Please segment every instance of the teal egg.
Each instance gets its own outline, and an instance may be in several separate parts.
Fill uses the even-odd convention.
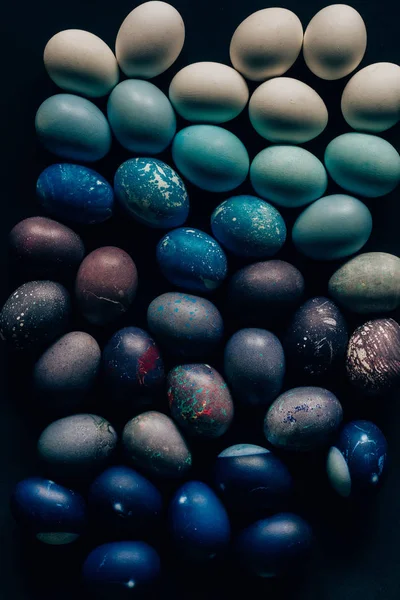
[[[332,140],[328,145],[325,152],[325,164],[328,171],[333,180],[344,189],[352,193],[371,198],[383,196],[394,190],[400,181],[400,156],[396,149],[387,141],[377,136],[361,133],[352,132],[341,135]]]
[[[301,213],[295,222],[292,233],[293,242],[298,250],[308,257],[319,260],[331,260],[343,258],[355,253],[362,248],[367,241],[372,231],[372,217],[368,208],[360,201],[350,196],[342,194],[336,194],[319,199]]]
[[[223,128],[212,125],[194,125],[182,129],[175,137],[172,147],[173,159],[179,171],[192,183],[204,190],[212,192],[226,192],[234,189],[245,181],[249,168],[249,157],[246,149],[242,142],[231,132]]]
[[[328,177],[324,165],[315,155],[301,147],[286,145],[276,145],[263,149],[254,159],[250,168],[250,178],[253,188],[259,196],[283,207],[297,207],[306,205],[321,197],[325,193],[328,183]]]
[[[281,215],[277,209],[268,203],[254,196],[244,195],[230,198],[218,206],[214,211],[211,217],[211,228],[216,239],[227,249],[239,256],[254,258],[270,257],[276,254],[284,244],[286,237],[286,225]]]

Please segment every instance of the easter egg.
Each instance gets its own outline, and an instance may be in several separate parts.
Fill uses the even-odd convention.
[[[65,159],[73,161],[94,162],[103,158],[110,151],[112,139],[110,127],[105,116],[95,104],[84,98],[70,94],[57,94],[45,100],[38,109],[35,120],[36,132],[39,140],[46,150]]]
[[[224,357],[224,370],[226,378],[234,397],[245,405],[254,407],[261,406],[267,406],[274,400],[281,390],[285,373],[285,357],[281,343],[273,333],[262,329],[254,328],[246,328],[235,333],[229,340],[225,348]]]
[[[230,426],[233,420],[234,408],[232,398],[226,383],[219,373],[214,368],[204,364],[188,364],[178,366],[171,370],[167,379],[167,394],[172,417],[182,429],[190,435],[208,438],[217,438],[224,434]]]
[[[173,228],[181,225],[186,221],[189,211],[189,198],[184,183],[175,171],[165,163],[157,159],[145,158],[133,158],[123,163],[116,172],[114,180],[114,186],[116,197],[127,214],[141,223],[154,228]]]
[[[188,290],[205,293],[211,292],[221,285],[227,274],[227,260],[224,252],[216,240],[207,234],[197,229],[187,228],[178,228],[166,234],[159,242],[157,248],[157,260],[162,273],[170,283]]]
[[[31,477],[21,481],[15,486],[11,499],[11,511],[16,521],[25,531],[36,536],[39,541],[52,545],[61,545],[68,544],[78,539],[86,526],[86,506],[83,497],[78,493],[50,480],[39,477]]]
[[[37,197],[42,208],[57,218],[64,220],[86,225],[100,223],[108,219],[112,216],[114,200],[114,193],[112,188],[106,180],[94,170],[78,165],[66,163],[62,164],[54,164],[46,168],[40,175],[37,181],[36,190]]]
[[[174,139],[172,147],[172,154],[175,165],[185,178],[201,189],[212,192],[228,192],[242,184],[246,178],[249,168],[249,157],[246,149],[242,142],[232,133],[224,128],[213,125],[192,125],[179,131]]]
[[[396,188],[400,180],[400,156],[396,149],[387,141],[377,136],[361,133],[351,132],[336,137],[327,146],[324,159],[327,170],[334,181],[344,189],[352,193],[370,198],[374,198],[386,195]]]
[[[226,200],[215,209],[211,217],[211,226],[213,234],[224,247],[239,256],[258,258],[272,256],[280,250],[286,240],[286,225],[278,210],[266,202],[254,196],[237,196]]]

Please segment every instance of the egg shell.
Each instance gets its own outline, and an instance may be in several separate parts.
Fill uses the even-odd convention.
[[[301,50],[303,42],[303,27],[298,17],[291,11],[284,8],[277,8],[273,7],[260,10],[255,12],[245,19],[236,29],[230,42],[230,58],[233,66],[247,78],[253,81],[261,81],[284,74],[295,62]]]
[[[174,139],[172,147],[172,154],[175,165],[185,178],[198,187],[206,191],[215,192],[227,192],[234,189],[244,182],[247,176],[250,162],[246,148],[236,135],[226,129],[213,125],[192,125],[179,131]]]
[[[266,415],[264,423],[264,434],[269,443],[276,447],[291,451],[311,451],[328,444],[341,424],[343,413],[341,404],[334,394],[324,388],[309,386],[294,388],[280,395],[270,407]]]
[[[262,329],[254,328],[247,328],[238,331],[230,338],[225,348],[224,357],[224,370],[225,376],[235,398],[245,405],[250,407],[267,406],[274,400],[281,390],[285,373],[285,357],[281,343],[273,333]]]
[[[377,136],[361,133],[351,132],[336,137],[327,146],[324,158],[326,167],[333,180],[344,189],[355,194],[370,198],[374,198],[386,195],[396,188],[400,180],[400,156],[396,149],[387,141]]]
[[[108,94],[119,81],[119,70],[117,61],[112,51],[106,43],[97,36],[87,31],[76,29],[70,29],[59,32],[50,39],[44,50],[44,64],[48,74],[55,84],[63,89],[90,97],[99,97]]]
[[[177,10],[170,4],[158,1],[149,1],[138,6],[127,15],[120,28],[116,40],[116,55],[122,71],[129,77],[138,77],[142,79],[150,79],[162,73],[170,67],[178,57],[183,47],[185,38],[185,27],[181,16]]]
[[[107,115],[112,130],[119,143],[127,150],[134,153],[155,155],[165,150],[171,143],[176,131],[176,117],[170,101],[162,91],[152,83],[136,79],[130,79],[122,82],[115,87],[109,98],[107,106]]]
[[[103,222],[112,216],[114,200],[114,193],[112,188],[109,184],[100,174],[93,170],[83,166],[66,163],[49,165],[40,175],[37,181],[36,190],[37,197],[42,208],[57,218],[68,221],[81,224],[95,224]]]
[[[245,257],[258,258],[273,256],[280,250],[286,239],[286,226],[282,216],[277,209],[268,203],[254,196],[244,195],[232,197],[226,200],[215,209],[211,217],[211,226],[213,234],[224,247],[236,255]]]
[[[304,210],[297,219],[292,229],[292,239],[298,251],[310,258],[318,260],[334,260],[346,257],[359,251],[368,240],[372,231],[372,216],[366,205],[354,197],[342,194],[335,194],[319,199]]]
[[[162,273],[170,283],[188,290],[204,293],[212,292],[221,285],[227,274],[227,260],[224,252],[217,241],[207,234],[197,229],[187,228],[178,228],[165,235],[157,245],[157,260]]]
[[[151,475],[166,478],[176,479],[185,476],[192,466],[192,457],[186,442],[173,421],[167,416],[157,411],[149,411],[140,414],[129,421],[124,428],[122,439],[123,447],[126,455],[130,462],[139,469]]]
[[[189,198],[184,183],[177,173],[169,166],[160,160],[149,158],[133,158],[123,163],[117,170],[114,180],[114,188],[117,199],[123,207],[128,215],[145,225],[155,228],[173,228],[181,225],[186,221],[189,211]]]
[[[137,269],[131,257],[124,251],[117,247],[107,246],[96,249],[83,260],[78,271],[75,283],[75,293],[77,304],[85,318],[91,323],[97,325],[105,325],[117,319],[128,311],[134,300],[138,283]]]
[[[335,301],[345,308],[354,312],[363,314],[389,312],[400,306],[400,258],[391,254],[380,252],[368,252],[360,255],[348,261],[333,274],[329,281],[329,292]]]

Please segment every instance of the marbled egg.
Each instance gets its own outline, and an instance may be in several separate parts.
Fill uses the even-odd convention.
[[[195,185],[204,190],[212,192],[226,192],[234,189],[244,182],[247,176],[249,168],[249,157],[245,147],[238,137],[224,128],[213,125],[193,125],[180,130],[174,138],[172,149],[172,154],[175,165],[185,178]]]
[[[275,255],[282,247],[286,238],[286,225],[281,215],[277,209],[268,203],[254,196],[245,195],[233,197],[225,201],[214,210],[211,217],[211,226],[213,234],[224,247],[239,256],[255,258],[261,258]]]
[[[127,213],[141,223],[154,228],[172,228],[180,226],[186,221],[189,211],[189,198],[183,181],[173,169],[165,163],[159,160],[150,158],[133,158],[123,163],[116,172],[114,180],[114,188],[116,197]]]
[[[112,188],[109,184],[100,174],[93,170],[79,165],[66,163],[62,164],[54,164],[46,168],[40,175],[37,181],[36,193],[42,208],[57,218],[64,220],[82,224],[94,224],[103,222],[112,216],[114,200],[114,193]]]
[[[224,368],[225,376],[235,398],[249,407],[267,406],[274,400],[281,390],[285,373],[285,357],[281,343],[275,335],[268,331],[256,328],[247,328],[239,331],[232,336],[225,347],[224,358]]]
[[[189,228],[178,228],[165,235],[157,245],[157,260],[162,273],[174,285],[193,291],[206,293],[211,292],[221,285],[227,274],[227,260],[224,252],[217,241],[207,234],[197,229]]]

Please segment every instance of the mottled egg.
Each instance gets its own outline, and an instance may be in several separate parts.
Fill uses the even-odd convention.
[[[213,234],[224,247],[239,256],[255,258],[261,258],[275,255],[282,247],[286,238],[286,225],[281,215],[277,209],[268,203],[254,196],[245,195],[233,197],[225,201],[214,210],[211,217],[211,226]]]
[[[122,439],[125,454],[134,466],[152,475],[173,479],[185,476],[192,466],[192,457],[186,442],[173,421],[167,415],[154,411],[149,411],[140,414],[129,421],[124,428]]]
[[[189,211],[189,198],[183,181],[173,169],[165,163],[159,160],[150,158],[133,158],[123,163],[116,172],[114,180],[114,188],[116,197],[127,213],[141,223],[154,228],[172,228],[180,226],[186,221]]]
[[[138,281],[137,269],[134,262],[126,252],[117,247],[105,246],[97,249],[90,253],[83,261],[78,271],[75,283],[75,294],[78,306],[86,319],[91,323],[97,325],[103,325],[108,324],[127,312],[135,298]]]

